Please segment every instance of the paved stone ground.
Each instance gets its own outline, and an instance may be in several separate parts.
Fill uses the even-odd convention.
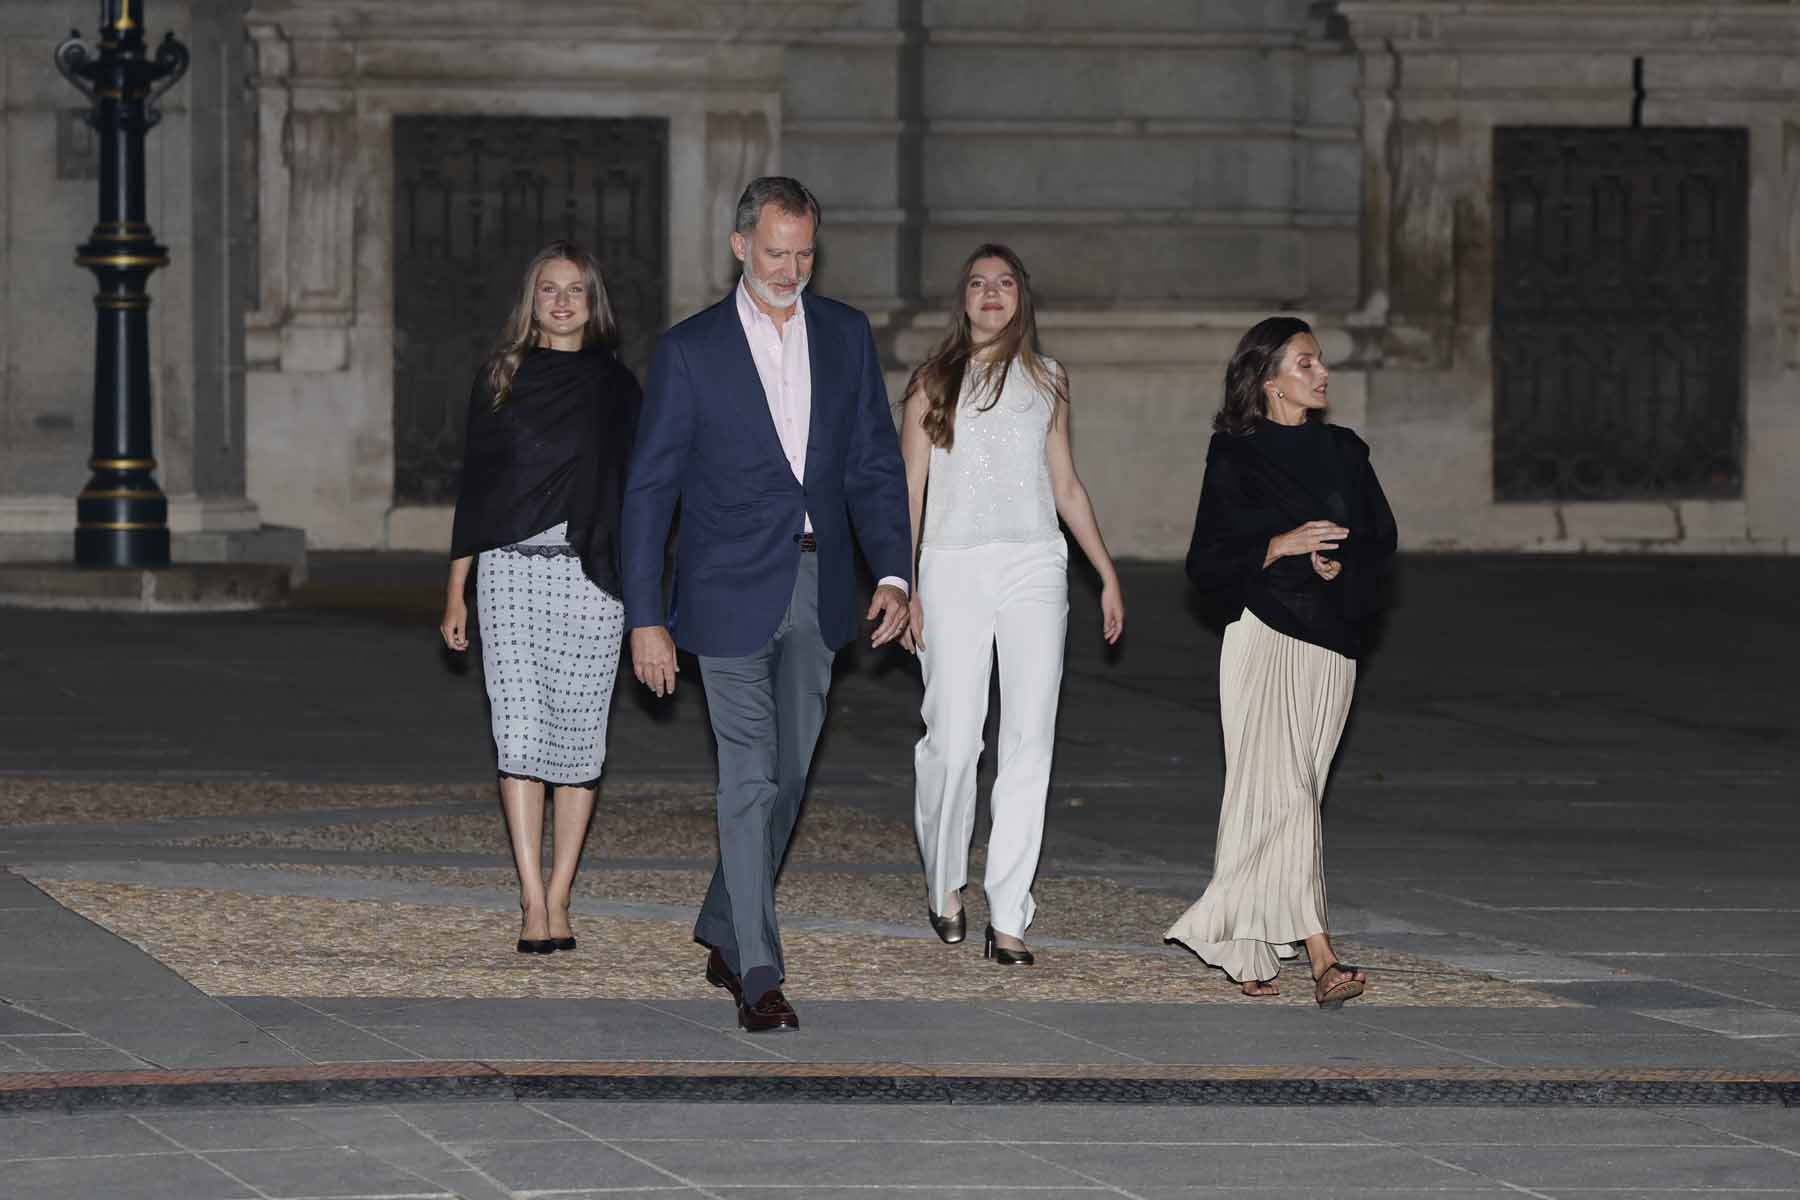
[[[1065,974],[1001,975],[966,953],[931,1000],[931,972],[947,960],[907,910],[908,872],[890,846],[906,817],[918,680],[904,658],[845,655],[817,775],[816,850],[783,885],[795,938],[815,942],[791,988],[807,1028],[774,1041],[737,1034],[728,1007],[693,984],[699,952],[678,942],[696,859],[646,855],[645,826],[684,846],[695,834],[642,796],[704,791],[710,752],[695,670],[671,704],[621,690],[608,769],[623,817],[639,805],[658,820],[614,822],[583,879],[583,971],[606,976],[605,935],[634,927],[656,951],[622,954],[612,974],[665,981],[628,999],[495,998],[461,986],[470,964],[449,964],[425,994],[322,995],[283,976],[279,921],[318,903],[329,949],[360,954],[365,968],[335,978],[378,978],[386,922],[441,940],[450,909],[472,945],[507,935],[505,884],[479,865],[480,790],[491,768],[477,671],[457,672],[433,641],[437,563],[375,555],[326,557],[304,602],[288,612],[200,618],[3,613],[0,631],[0,932],[0,1087],[42,1096],[44,1073],[233,1068],[392,1073],[376,1063],[612,1060],[628,1074],[710,1061],[753,1072],[839,1074],[856,1061],[1103,1081],[1167,1075],[1288,1085],[1329,1074],[1371,1087],[1361,1102],[1268,1108],[1224,1084],[1204,1107],[935,1105],[632,1103],[523,1098],[330,1107],[171,1109],[0,1117],[0,1196],[803,1195],[1395,1195],[1800,1195],[1800,1115],[1771,1103],[1702,1108],[1618,1105],[1619,1096],[1679,1099],[1672,1081],[1800,1079],[1800,905],[1792,861],[1800,764],[1799,647],[1789,616],[1800,562],[1419,558],[1404,563],[1394,615],[1364,675],[1326,813],[1334,927],[1382,970],[1370,1000],[1328,1017],[1300,1003],[1242,1001],[1144,936],[1159,905],[1178,906],[1204,886],[1219,779],[1216,638],[1167,567],[1128,568],[1131,627],[1121,651],[1101,651],[1091,591],[1077,589],[1037,943]],[[1559,1093],[1612,1107],[1494,1108],[1547,1071]],[[1423,1079],[1473,1080],[1456,1107],[1419,1107]],[[876,968],[928,950],[885,1000],[864,984]],[[154,957],[77,914],[78,908],[156,949]],[[158,915],[185,952],[145,936]]]

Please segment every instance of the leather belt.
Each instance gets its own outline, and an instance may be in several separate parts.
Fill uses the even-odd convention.
[[[817,542],[813,533],[803,533],[795,536],[795,541],[803,553],[811,553],[817,551]]]

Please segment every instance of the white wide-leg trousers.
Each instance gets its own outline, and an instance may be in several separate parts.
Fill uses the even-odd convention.
[[[918,578],[923,615],[924,735],[915,747],[915,823],[933,911],[942,913],[950,895],[967,882],[967,862],[976,806],[976,780],[996,645],[999,658],[1000,702],[996,776],[990,799],[992,822],[984,884],[994,930],[1021,938],[1035,914],[1031,891],[1041,847],[1068,615],[1066,542],[1054,541],[948,548],[924,547]]]

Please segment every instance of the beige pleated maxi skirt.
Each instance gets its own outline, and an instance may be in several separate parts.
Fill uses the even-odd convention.
[[[1274,979],[1280,969],[1278,951],[1327,929],[1320,812],[1327,774],[1350,710],[1357,665],[1353,659],[1274,631],[1247,610],[1225,630],[1220,661],[1221,714],[1226,760],[1226,779],[1214,854],[1214,871],[1205,893],[1165,933],[1237,982]]]

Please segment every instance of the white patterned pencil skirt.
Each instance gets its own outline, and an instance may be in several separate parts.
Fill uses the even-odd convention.
[[[1320,810],[1327,774],[1349,713],[1356,672],[1355,660],[1274,631],[1247,610],[1225,630],[1220,661],[1220,690],[1226,773],[1211,879],[1205,892],[1165,933],[1238,982],[1273,979],[1279,971],[1278,950],[1327,929]]]
[[[554,786],[596,787],[604,758],[606,729],[623,634],[623,605],[589,580],[564,540],[564,527],[559,525],[521,544],[484,552],[479,557],[477,584],[482,655],[499,775],[539,780]]]

